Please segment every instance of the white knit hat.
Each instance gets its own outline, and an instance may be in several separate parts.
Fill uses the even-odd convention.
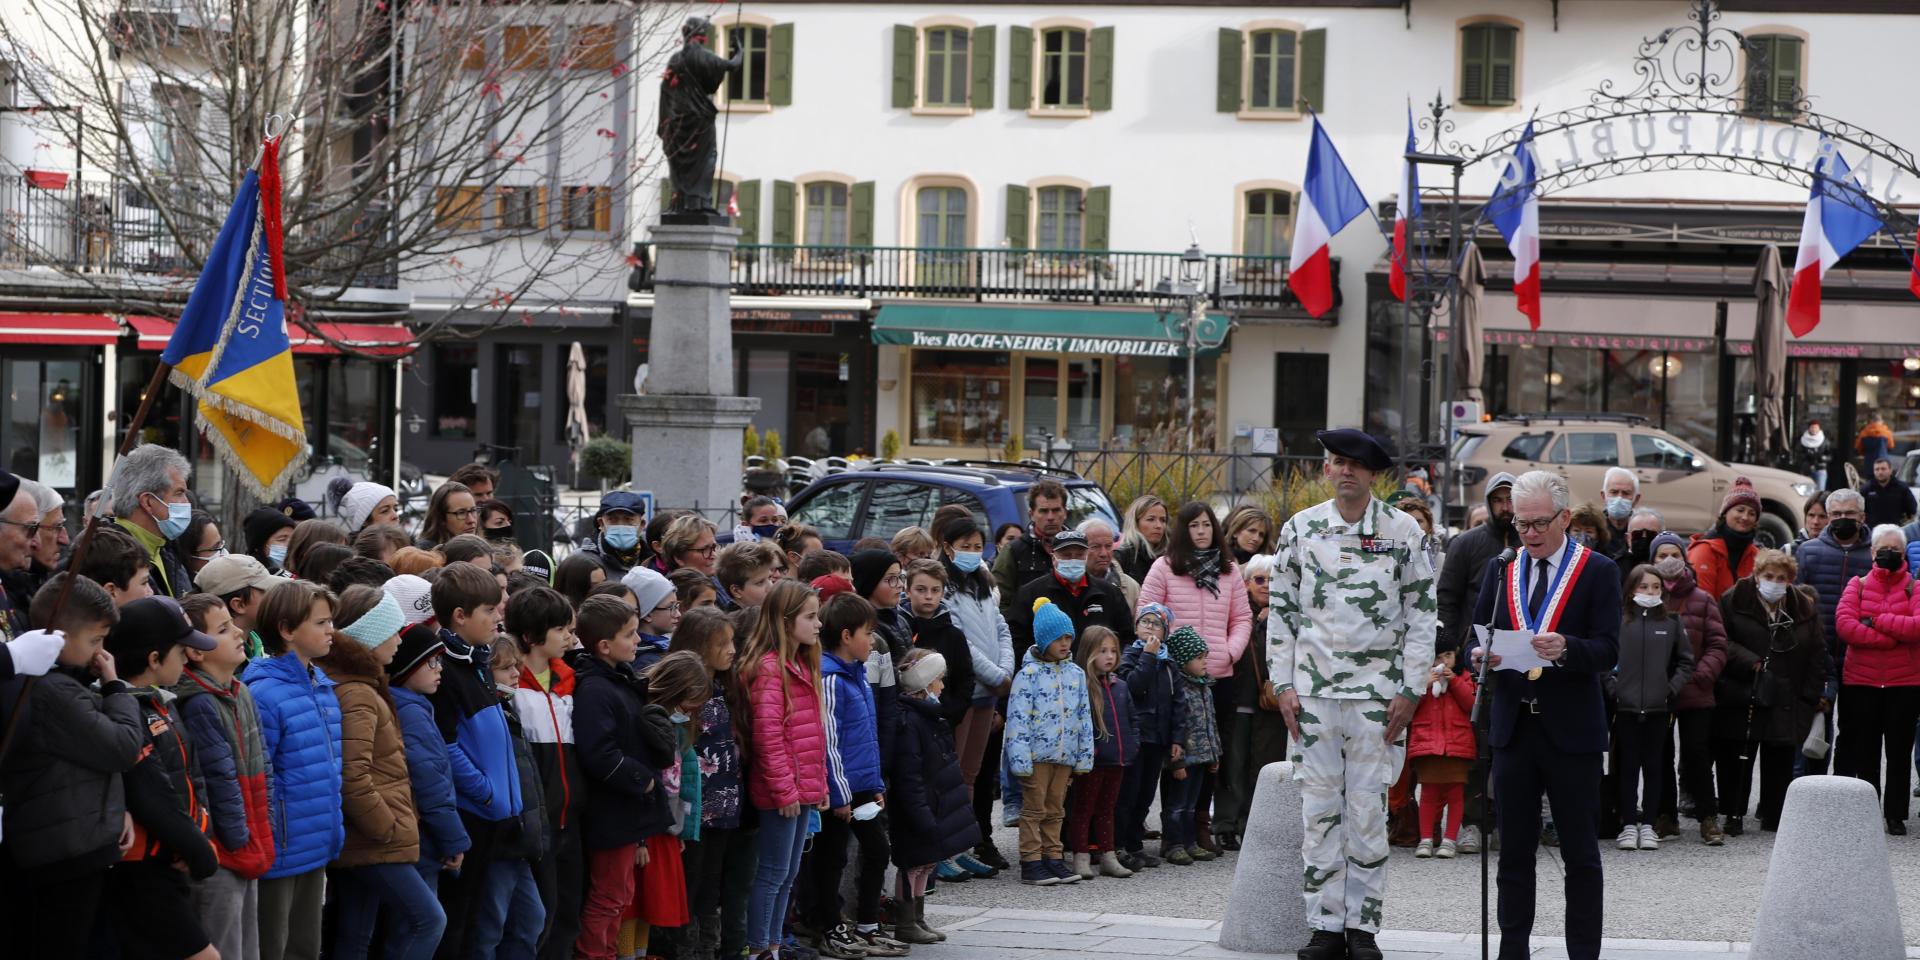
[[[623,576],[622,583],[634,592],[636,599],[636,608],[642,620],[650,615],[654,609],[675,593],[671,580],[644,564],[632,568]]]
[[[431,599],[431,584],[423,578],[410,574],[401,574],[384,583],[381,588],[396,601],[408,627],[434,618],[434,611]]]
[[[397,496],[393,489],[377,483],[363,481],[354,484],[341,499],[338,512],[350,532],[357,532],[365,526],[370,515],[385,498]]]

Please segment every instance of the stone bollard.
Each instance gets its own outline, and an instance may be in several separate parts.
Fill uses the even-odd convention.
[[[1218,941],[1221,946],[1235,951],[1292,953],[1311,937],[1301,893],[1303,831],[1301,790],[1293,780],[1290,761],[1267,764],[1259,774],[1239,852],[1228,905]]]
[[[1879,798],[1870,784],[1851,777],[1809,776],[1793,780],[1787,795],[1752,938],[1750,960],[1800,960],[1811,957],[1847,956],[1853,960],[1902,960],[1907,956]]]

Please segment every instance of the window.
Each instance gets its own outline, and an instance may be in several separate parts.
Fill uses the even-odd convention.
[[[444,343],[433,346],[434,374],[432,378],[434,431],[438,437],[459,439],[476,437],[478,381],[478,345],[470,343]]]
[[[1270,29],[1251,33],[1250,78],[1248,93],[1248,108],[1254,110],[1295,111],[1296,107],[1297,34],[1290,30]]]
[[[611,191],[608,187],[579,185],[564,188],[562,217],[563,225],[567,230],[606,232],[611,229]]]
[[[484,33],[469,34],[464,31],[449,27],[444,32],[444,42],[447,50],[451,51],[459,59],[460,69],[468,71],[482,70],[486,67],[487,57],[487,45]]]
[[[873,484],[861,536],[872,536],[890,540],[900,530],[910,526],[926,527],[930,525],[935,507],[935,487],[916,483],[885,482]]]
[[[1118,519],[1118,514],[1104,493],[1097,486],[1068,486],[1067,523],[1068,528],[1076,527],[1083,521],[1094,516],[1100,516],[1111,522]]]
[[[1220,394],[1219,354],[1207,353],[1198,357],[1195,399],[1198,410],[1189,417],[1185,387],[1189,362],[1185,357],[1165,358],[1120,356],[1114,359],[1113,447],[1153,450],[1180,450],[1185,448],[1188,421],[1193,420],[1196,449],[1215,450]]]
[[[1634,456],[1634,467],[1662,471],[1694,471],[1695,455],[1678,444],[1659,436],[1634,432],[1631,436],[1631,444]]]
[[[189,172],[197,165],[199,137],[197,133],[202,99],[199,92],[188,87],[172,84],[157,84],[152,87],[153,113],[148,127],[155,167],[164,172]]]
[[[934,27],[926,31],[926,51],[922,105],[929,107],[965,107],[969,105],[970,30],[957,26]]]
[[[1459,103],[1472,106],[1508,106],[1516,102],[1517,48],[1518,28],[1504,23],[1474,23],[1461,28],[1461,63]]]
[[[984,532],[990,533],[993,528],[985,508],[979,499],[971,494],[949,487],[940,487],[941,507],[957,504],[965,507],[969,510],[976,525]]]
[[[545,70],[550,64],[550,30],[547,26],[529,25],[509,25],[503,30],[503,49],[505,69],[512,71]]]
[[[1003,352],[931,350],[913,349],[910,356],[911,388],[910,392],[911,444],[925,446],[1004,447],[1010,427],[1010,355]]]
[[[1805,93],[1802,86],[1804,42],[1800,37],[1784,35],[1759,35],[1747,38],[1747,81],[1745,101],[1745,113],[1764,118],[1791,118],[1798,113],[1797,105]]]
[[[1246,191],[1242,233],[1241,253],[1248,257],[1280,257],[1289,254],[1287,238],[1291,207],[1291,193],[1276,189],[1257,189]]]
[[[575,25],[570,32],[570,49],[564,66],[576,70],[610,70],[614,67],[617,36],[617,27],[614,23]]]
[[[1038,208],[1034,239],[1035,248],[1042,250],[1083,250],[1082,218],[1084,207],[1084,193],[1080,188],[1071,186],[1049,186],[1038,189]]]
[[[845,183],[818,182],[804,185],[805,207],[803,230],[804,243],[813,246],[842,246],[849,243],[849,188]]]
[[[444,186],[435,188],[435,222],[441,229],[452,231],[469,231],[481,229],[484,221],[482,188],[475,186]]]
[[[726,99],[734,103],[764,103],[768,102],[767,85],[769,61],[768,32],[767,26],[746,24],[734,26],[728,29],[727,56],[742,52],[743,68],[729,75],[726,85]]]
[[[1039,106],[1048,109],[1082,109],[1087,107],[1088,64],[1087,51],[1087,32],[1083,29],[1063,27],[1045,30],[1042,34],[1042,82]]]
[[[831,485],[795,508],[791,516],[792,521],[812,526],[825,541],[851,539],[853,529],[868,484],[855,481]]]
[[[1616,434],[1609,432],[1577,432],[1563,434],[1553,446],[1548,461],[1558,464],[1581,466],[1611,466],[1620,464]]]
[[[545,188],[532,186],[507,186],[496,189],[496,221],[498,228],[505,230],[537,230],[545,227]]]
[[[1554,435],[1550,433],[1522,433],[1514,438],[1502,452],[1501,457],[1508,459],[1531,461],[1538,461],[1542,459],[1542,452]]]
[[[965,249],[968,243],[968,196],[964,189],[951,186],[926,186],[916,191],[916,244],[923,250],[915,255],[917,277],[922,286],[959,288],[966,285],[968,256]]]

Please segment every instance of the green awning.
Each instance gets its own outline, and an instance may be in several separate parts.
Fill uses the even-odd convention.
[[[1022,306],[888,304],[880,309],[872,333],[874,343],[926,348],[1015,352],[1047,352],[1122,356],[1184,357],[1184,341],[1178,327],[1179,316],[1141,309],[1083,309]],[[1225,314],[1209,313],[1199,334],[1202,342],[1219,341],[1229,326]]]

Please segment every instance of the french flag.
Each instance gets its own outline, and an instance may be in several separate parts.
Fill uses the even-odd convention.
[[[1870,202],[1850,181],[1851,169],[1835,147],[1823,137],[1803,223],[1787,312],[1787,325],[1796,337],[1803,337],[1816,328],[1820,320],[1822,277],[1842,258],[1885,226]]]
[[[1390,262],[1389,285],[1394,298],[1404,302],[1407,298],[1408,234],[1420,216],[1419,186],[1417,166],[1411,161],[1407,161],[1396,209]],[[1409,107],[1405,153],[1412,154],[1416,149],[1414,121]]]
[[[1329,247],[1332,237],[1359,215],[1366,213],[1369,205],[1316,116],[1289,264],[1288,285],[1309,315],[1318,318],[1334,305],[1334,286]]]
[[[1530,120],[1503,174],[1501,184],[1487,205],[1487,215],[1503,236],[1514,259],[1514,290],[1518,310],[1529,318],[1531,329],[1538,330],[1541,322],[1539,208],[1536,192],[1537,166],[1533,151],[1534,128]]]

